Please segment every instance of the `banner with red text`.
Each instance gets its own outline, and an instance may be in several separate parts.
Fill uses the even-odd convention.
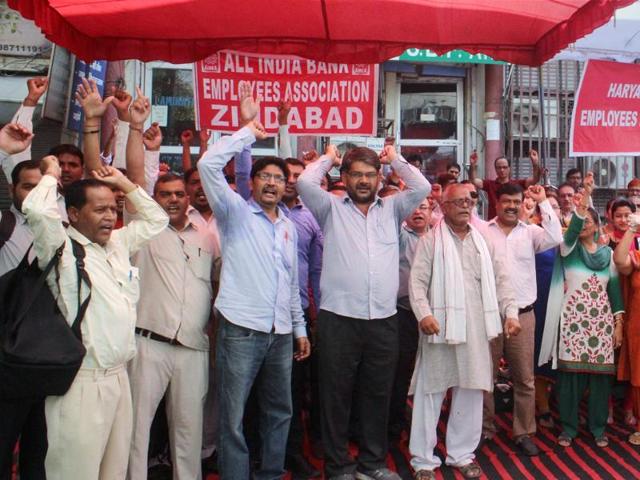
[[[261,56],[230,51],[221,51],[194,65],[196,124],[199,129],[231,132],[239,128],[238,86],[241,81],[251,82],[253,96],[262,99],[259,119],[270,134],[278,131],[277,106],[280,101],[290,100],[292,106],[289,116],[289,130],[291,134],[324,135],[375,135],[377,129],[378,65],[328,63],[291,56]]]
[[[640,155],[640,65],[598,60],[589,60],[585,66],[574,105],[570,134],[570,156],[594,156],[598,155],[613,156],[621,156]]]

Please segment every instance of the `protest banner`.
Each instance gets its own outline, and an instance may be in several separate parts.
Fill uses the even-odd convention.
[[[277,108],[279,101],[290,101],[292,106],[289,116],[290,134],[329,135],[333,134],[350,135],[375,135],[377,127],[378,65],[328,63],[291,56],[261,56],[230,51],[221,51],[194,65],[194,87],[197,128],[227,132],[235,131],[239,125],[239,110],[238,85],[242,80],[251,83],[253,97],[262,98],[259,119],[270,134],[278,131]]]
[[[640,130],[639,125],[640,117],[640,65],[597,60],[589,60],[586,64],[576,96],[571,122],[570,137],[570,156],[621,156],[640,155]]]

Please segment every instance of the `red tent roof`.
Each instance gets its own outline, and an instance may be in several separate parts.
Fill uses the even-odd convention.
[[[608,21],[616,9],[631,4],[633,0],[153,0],[9,0],[8,5],[34,21],[51,41],[67,48],[84,60],[104,59],[108,60],[139,59],[144,61],[161,60],[177,63],[184,63],[202,59],[221,49],[231,49],[258,53],[292,54],[323,60],[350,63],[378,63],[400,54],[408,48],[428,48],[439,53],[461,48],[471,53],[484,53],[496,59],[518,64],[539,65],[572,42]]]

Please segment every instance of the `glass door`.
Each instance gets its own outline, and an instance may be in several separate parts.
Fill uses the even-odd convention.
[[[422,170],[430,180],[435,180],[438,174],[445,172],[448,164],[454,161],[462,165],[463,113],[463,86],[462,79],[448,80],[409,83],[404,81],[401,85],[399,112],[400,123],[399,134],[399,143],[402,155],[407,159],[413,158],[422,160]]]

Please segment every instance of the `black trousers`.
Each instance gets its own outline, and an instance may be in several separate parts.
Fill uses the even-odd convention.
[[[325,457],[325,477],[353,473],[357,470],[372,470],[385,467],[387,451],[387,425],[390,399],[398,355],[397,320],[395,315],[389,318],[369,320],[348,318],[321,309],[317,324],[322,437]],[[358,432],[359,454],[357,464],[348,453],[348,436],[349,420],[352,408],[358,411]],[[355,391],[357,404],[352,406]]]
[[[301,361],[297,361],[293,359],[291,380],[292,404],[292,415],[287,445],[287,455],[291,456],[303,454],[304,435],[304,424],[302,416],[302,412],[305,406],[306,393],[310,388],[310,379],[311,357]],[[309,313],[307,309],[304,312],[307,325],[307,336],[311,342],[309,332]],[[295,337],[293,343],[294,353],[297,347]]]
[[[19,438],[20,440],[19,463],[20,480],[46,480],[44,464],[48,446],[44,405],[44,399],[21,399],[17,401],[0,400],[0,480],[10,480],[14,449]]]
[[[399,440],[403,431],[408,430],[407,411],[407,397],[411,379],[415,364],[415,360],[419,338],[418,323],[414,314],[410,311],[398,307],[398,360],[393,387],[390,406],[389,427],[389,440],[394,441]]]

